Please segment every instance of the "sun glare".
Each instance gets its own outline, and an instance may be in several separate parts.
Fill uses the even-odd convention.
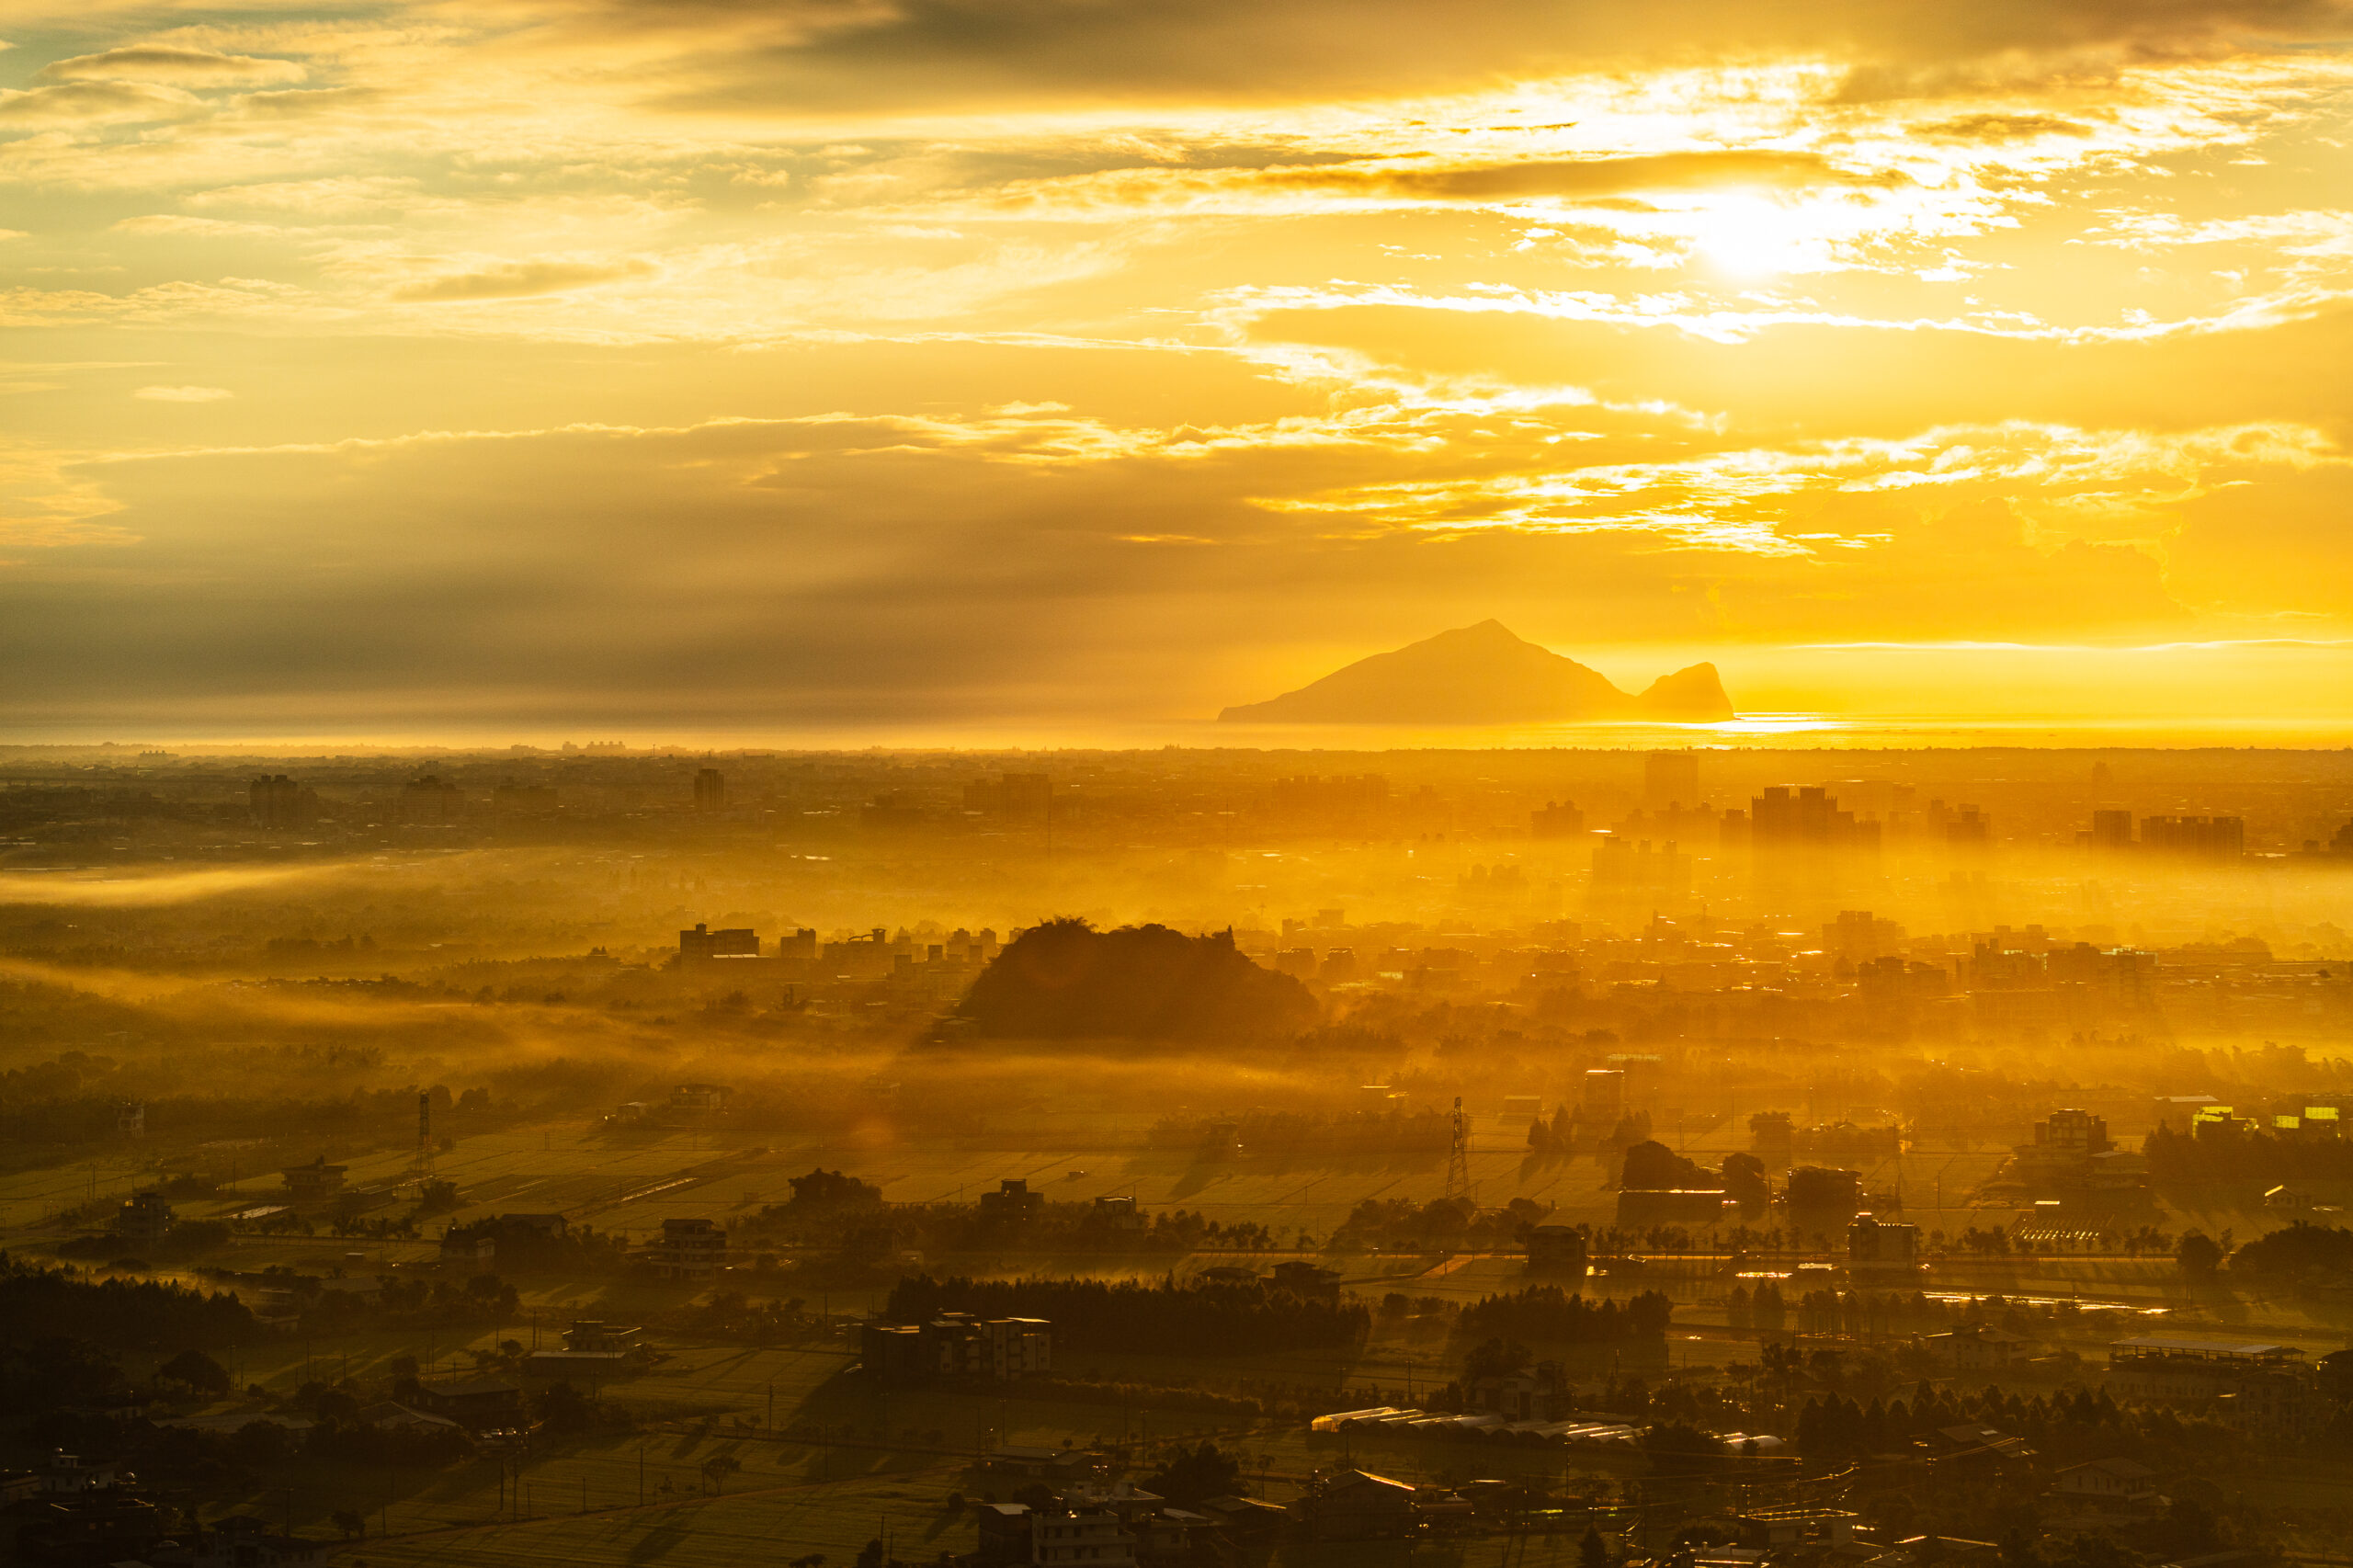
[[[1711,199],[1690,213],[1692,249],[1714,267],[1735,278],[1750,279],[1819,268],[1825,264],[1826,243],[1813,216],[1802,205],[1786,203],[1744,192]]]

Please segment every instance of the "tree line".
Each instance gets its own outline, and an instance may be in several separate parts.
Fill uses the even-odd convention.
[[[1533,1285],[1506,1295],[1487,1296],[1463,1308],[1456,1324],[1457,1337],[1475,1343],[1493,1339],[1529,1344],[1585,1345],[1664,1340],[1673,1307],[1667,1296],[1647,1290],[1622,1303],[1611,1300],[1589,1301],[1557,1285]]]

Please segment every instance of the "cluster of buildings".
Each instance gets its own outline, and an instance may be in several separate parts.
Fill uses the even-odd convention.
[[[0,1509],[14,1525],[17,1561],[72,1566],[136,1561],[152,1568],[287,1568],[319,1562],[328,1543],[282,1532],[257,1517],[241,1514],[199,1526],[175,1525],[172,1510],[116,1464],[86,1464],[74,1454],[53,1449],[43,1463],[32,1469],[0,1472]]]
[[[894,934],[884,926],[824,942],[814,928],[796,928],[768,944],[751,927],[713,928],[701,922],[677,934],[676,965],[703,977],[762,978],[803,983],[824,981],[924,983],[945,996],[961,989],[1003,947],[995,929],[957,929],[940,941],[918,941],[904,929]]]
[[[2277,1441],[2300,1442],[2317,1437],[2332,1411],[2320,1388],[2317,1371],[2304,1362],[2304,1352],[2290,1346],[2161,1334],[2123,1340],[2110,1346],[2105,1390],[2118,1401],[2201,1408],[2248,1433]]]
[[[2143,1155],[2119,1148],[2109,1136],[2106,1119],[2082,1108],[2063,1108],[2033,1125],[2031,1142],[2016,1145],[2007,1166],[1984,1190],[1992,1194],[2006,1190],[2026,1200],[2081,1203],[2101,1212],[2115,1212],[2145,1207],[2149,1200],[2147,1163]]]
[[[924,1322],[909,1325],[869,1321],[860,1329],[861,1370],[885,1383],[904,1384],[945,1381],[1005,1382],[1051,1373],[1051,1325],[1047,1320],[1032,1318],[978,1319],[964,1312],[942,1312]]]
[[[1239,1495],[1215,1496],[1185,1508],[1133,1483],[1085,1479],[1064,1482],[1048,1504],[996,1503],[975,1508],[976,1552],[963,1561],[986,1568],[1009,1568],[1016,1564],[1085,1564],[1088,1568],[1151,1568],[1199,1562],[1208,1551],[1227,1562],[1233,1548],[1267,1537],[1290,1519],[1283,1508]],[[1074,1467],[1046,1450],[999,1449],[991,1466],[992,1471],[1026,1475]]]

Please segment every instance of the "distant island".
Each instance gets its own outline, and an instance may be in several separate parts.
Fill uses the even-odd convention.
[[[1623,692],[1597,672],[1521,638],[1492,619],[1356,662],[1299,689],[1267,700],[1223,709],[1219,720],[1231,722],[1473,725],[1623,720],[1711,723],[1737,718],[1713,665],[1701,663],[1663,676],[1638,696]]]

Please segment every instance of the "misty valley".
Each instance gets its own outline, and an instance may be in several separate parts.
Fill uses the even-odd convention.
[[[1051,1543],[1140,1562],[1581,1561],[2151,1563],[2329,1550],[2353,1435],[2353,766],[2334,752],[728,753],[592,746],[326,756],[19,746],[0,759],[0,1365],[12,1421],[12,1548],[22,1562],[472,1561],[1029,1562]]]

